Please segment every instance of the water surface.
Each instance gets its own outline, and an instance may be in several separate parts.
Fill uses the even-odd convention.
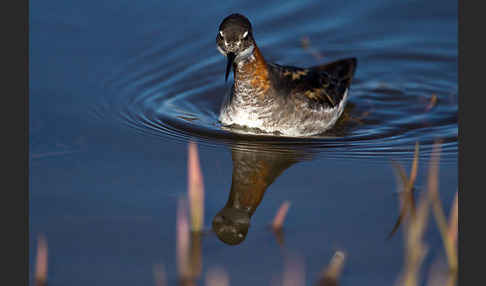
[[[205,226],[210,230],[212,219],[228,201],[234,180],[234,165],[264,152],[262,163],[276,158],[283,170],[263,164],[279,174],[265,189],[262,199],[251,218],[251,226],[243,242],[234,246],[226,245],[213,233],[202,237],[203,278],[208,269],[220,265],[230,274],[231,285],[266,285],[281,278],[285,260],[291,253],[301,257],[305,264],[307,283],[313,283],[336,249],[344,249],[348,255],[341,281],[343,285],[392,285],[403,265],[403,240],[400,232],[390,240],[385,240],[398,215],[397,186],[390,160],[396,160],[409,170],[416,141],[420,143],[420,164],[417,185],[419,194],[426,182],[427,164],[434,140],[441,139],[440,193],[445,209],[449,210],[457,185],[457,4],[452,1],[369,1],[365,2],[267,1],[224,2],[214,1],[197,4],[187,1],[169,2],[89,1],[74,3],[53,0],[30,2],[30,246],[35,246],[37,234],[45,233],[49,244],[49,281],[51,285],[153,285],[153,264],[164,264],[171,285],[177,282],[175,258],[175,219],[178,198],[186,193],[187,141],[198,142],[206,192]],[[219,22],[232,12],[244,13],[252,22],[255,38],[266,60],[281,64],[308,67],[347,57],[358,57],[358,67],[351,89],[345,118],[330,132],[309,139],[237,135],[222,129],[217,119],[221,101],[230,84],[224,82],[225,59],[216,50],[215,39]],[[285,225],[283,249],[267,227],[281,203],[287,199],[292,203]],[[432,226],[425,236],[430,248],[425,264],[425,275],[435,260],[444,255],[438,231]],[[256,164],[248,159],[249,170]]]

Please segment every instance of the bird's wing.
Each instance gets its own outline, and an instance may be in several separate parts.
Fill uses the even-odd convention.
[[[320,93],[321,96],[326,96],[333,106],[337,105],[342,100],[344,95],[346,91],[349,87],[357,66],[357,58],[347,58],[322,65],[313,67],[312,66],[311,70],[319,74],[319,83],[321,86],[322,91]]]
[[[345,92],[350,84],[356,68],[356,59],[352,58],[338,61],[319,66],[308,68],[300,68],[289,66],[282,66],[275,64],[271,64],[272,73],[276,77],[274,81],[279,91],[284,91],[288,94],[302,96],[308,99],[310,103],[315,103],[329,107],[333,107],[339,104],[343,98]]]

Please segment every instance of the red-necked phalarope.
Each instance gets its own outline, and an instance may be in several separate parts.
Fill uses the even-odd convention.
[[[357,62],[356,58],[347,58],[323,65],[307,68],[303,68],[267,63],[264,59],[253,37],[251,24],[247,18],[240,14],[232,14],[224,19],[220,25],[216,40],[218,49],[221,53],[227,57],[226,81],[232,66],[234,73],[234,83],[230,94],[223,103],[220,114],[219,119],[223,126],[238,126],[260,130],[266,133],[295,137],[321,134],[334,125],[343,112],[348,95],[349,87],[356,69]]]

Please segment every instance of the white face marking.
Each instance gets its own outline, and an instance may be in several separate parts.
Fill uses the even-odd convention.
[[[243,38],[244,38],[248,35],[248,31],[247,31],[243,34]]]
[[[220,37],[224,37],[224,35],[222,31],[220,29],[219,34],[222,36]]]

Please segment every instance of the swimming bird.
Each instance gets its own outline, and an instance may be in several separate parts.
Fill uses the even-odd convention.
[[[220,53],[227,57],[225,81],[233,68],[234,80],[230,94],[225,97],[220,111],[219,120],[223,127],[242,127],[281,136],[298,137],[322,134],[336,123],[343,111],[348,97],[349,88],[357,66],[357,58],[346,58],[323,65],[306,68],[287,66],[266,62],[255,41],[251,24],[247,17],[237,13],[227,16],[220,24],[216,39],[217,47]]]

